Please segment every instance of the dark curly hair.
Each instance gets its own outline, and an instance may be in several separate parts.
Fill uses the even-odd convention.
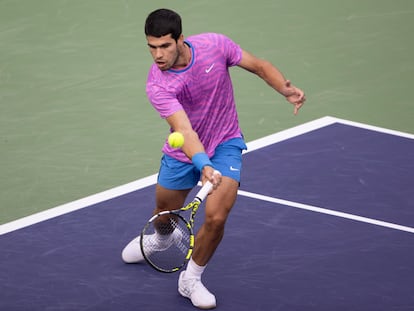
[[[180,15],[173,11],[168,9],[158,9],[149,14],[146,20],[145,25],[145,36],[152,36],[158,38],[170,34],[173,39],[177,41],[180,36],[182,32],[182,24]]]

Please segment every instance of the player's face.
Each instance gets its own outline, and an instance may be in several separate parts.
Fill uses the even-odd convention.
[[[168,35],[157,38],[152,36],[147,36],[147,43],[149,47],[150,52],[153,58],[159,69],[164,71],[168,70],[174,66],[178,59],[179,55],[179,50],[176,41],[172,38],[170,34]]]

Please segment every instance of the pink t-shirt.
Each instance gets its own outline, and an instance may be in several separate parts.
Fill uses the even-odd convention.
[[[146,88],[147,95],[151,103],[163,119],[178,111],[183,109],[188,116],[193,128],[197,133],[209,157],[213,157],[215,148],[220,144],[232,138],[242,137],[235,104],[232,84],[228,68],[236,65],[241,61],[242,51],[240,47],[230,39],[224,35],[212,33],[206,33],[188,37],[185,42],[190,46],[192,54],[191,62],[187,67],[181,70],[175,70],[161,71],[155,63],[150,67]],[[162,150],[165,154],[184,162],[191,162],[181,150],[171,148],[166,140]]]

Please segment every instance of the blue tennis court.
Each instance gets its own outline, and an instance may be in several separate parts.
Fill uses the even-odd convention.
[[[403,133],[338,119],[325,117],[250,143],[248,152],[244,154],[244,169],[238,198],[228,222],[224,239],[203,276],[204,283],[217,296],[218,310],[414,310],[413,280],[414,276],[414,135]],[[0,249],[0,310],[195,310],[190,302],[177,293],[177,274],[162,274],[145,265],[127,265],[122,262],[120,254],[126,243],[140,232],[154,206],[154,176],[0,226]],[[202,212],[197,215],[196,226],[202,221]]]

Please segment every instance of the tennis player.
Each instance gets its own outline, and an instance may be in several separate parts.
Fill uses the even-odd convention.
[[[199,308],[208,309],[216,307],[216,297],[201,283],[201,276],[223,237],[226,220],[235,202],[242,168],[242,152],[246,147],[238,120],[229,68],[233,66],[238,66],[257,75],[291,103],[296,114],[305,102],[304,92],[286,80],[280,71],[269,62],[258,58],[243,49],[224,34],[206,33],[183,38],[181,17],[176,12],[166,9],[160,9],[148,14],[145,25],[145,33],[148,46],[154,62],[149,71],[146,87],[147,97],[161,117],[166,120],[172,131],[178,131],[184,135],[185,143],[181,149],[173,149],[165,142],[156,189],[156,207],[154,213],[162,211],[179,209],[184,205],[187,195],[200,179],[204,182],[209,181],[214,184],[214,189],[207,199],[205,209],[206,217],[196,236],[194,252],[185,270],[180,273],[178,283],[178,290],[181,295],[190,299],[193,305]],[[125,263],[137,263],[145,261],[140,249],[140,237],[136,237],[123,250],[122,257]],[[174,243],[174,236],[170,236],[164,243]],[[217,169],[221,174],[214,174]]]

